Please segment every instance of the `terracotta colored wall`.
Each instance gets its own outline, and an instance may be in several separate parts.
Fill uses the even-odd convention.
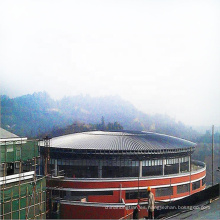
[[[61,218],[66,219],[118,219],[130,213],[133,213],[133,210],[120,209],[120,208],[116,209],[112,209],[103,207],[81,206],[77,205],[61,204],[60,211],[61,209]],[[120,188],[120,183],[123,187],[121,188],[138,187],[138,181],[126,181],[118,182],[120,181],[114,182],[99,182],[73,182],[69,181],[52,181],[48,182],[48,185],[53,186],[59,186],[65,188],[95,188]],[[139,180],[139,187],[166,185],[190,181],[190,176],[184,176],[182,177],[176,177],[163,179],[149,180]],[[88,202],[113,203],[119,203],[120,197],[120,190],[116,191],[113,191],[113,195],[92,196],[88,196]],[[168,200],[171,198],[177,198],[190,195],[188,192],[177,194],[177,186],[173,186],[173,195],[169,196],[157,197],[156,200]],[[191,177],[191,181],[201,178],[205,176],[206,170],[197,174],[193,174]],[[198,192],[205,188],[206,185],[202,186],[202,180],[200,180],[200,188],[192,191],[192,183],[190,184],[191,194]],[[125,190],[121,190],[121,196],[126,203],[136,203],[138,200],[125,200]],[[145,208],[140,212],[140,216],[147,216],[147,212]],[[155,190],[153,187],[152,191],[155,195]]]
[[[126,210],[124,209],[108,209],[104,207],[97,207],[83,206],[85,207],[72,205],[61,204],[60,208],[61,212],[61,219],[118,219],[126,215]]]
[[[101,202],[105,203],[107,200],[110,203],[120,203],[120,191],[113,191],[113,195],[102,195],[88,196],[88,202],[99,202],[103,203]]]
[[[132,187],[138,187],[138,181],[127,181],[103,182],[85,182],[77,182],[69,180],[70,181],[61,181],[59,185],[65,188],[77,188],[81,189],[86,188],[120,188],[121,183],[123,188]],[[189,176],[176,177],[166,178],[166,179],[142,180],[139,181],[139,187],[153,186],[164,185],[173,184],[190,181],[190,176],[188,175]],[[192,174],[191,177],[191,181],[199,178],[205,175],[206,171],[204,171],[197,174]],[[59,181],[52,181],[52,179],[48,185],[49,186],[57,186]]]

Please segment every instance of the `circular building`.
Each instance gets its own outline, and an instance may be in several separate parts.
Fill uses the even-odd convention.
[[[46,173],[50,174],[47,184],[51,199],[51,216],[59,215],[63,219],[67,218],[78,219],[107,219],[112,218],[118,219],[130,216],[138,202],[143,206],[147,204],[147,187],[150,186],[155,196],[156,202],[165,202],[179,199],[188,196],[205,188],[206,167],[204,163],[191,160],[191,155],[193,152],[196,144],[186,140],[162,134],[147,132],[136,132],[130,131],[116,132],[94,131],[72,134],[58,137],[41,142],[41,153],[44,154]],[[140,211],[142,216],[147,215],[146,209]]]

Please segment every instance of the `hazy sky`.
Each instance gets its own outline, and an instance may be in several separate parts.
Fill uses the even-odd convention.
[[[92,96],[118,95],[134,104],[141,111],[152,114],[157,113],[167,114],[188,125],[220,125],[220,1],[208,0],[204,1],[170,0],[86,0],[67,1],[43,0],[14,1],[0,0],[0,93],[14,97],[38,91],[46,91],[54,98],[58,99],[66,95],[88,94]]]

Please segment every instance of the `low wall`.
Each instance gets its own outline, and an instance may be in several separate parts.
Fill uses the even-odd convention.
[[[182,199],[178,200],[156,207],[158,209],[155,209],[155,218],[163,218],[161,217],[172,215],[179,212],[186,210],[190,208],[190,206],[194,206],[214,198],[219,197],[220,192],[220,184],[218,184],[204,190]]]

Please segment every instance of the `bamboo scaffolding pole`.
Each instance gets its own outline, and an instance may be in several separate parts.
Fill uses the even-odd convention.
[[[191,170],[192,162],[191,157],[192,151],[192,147],[190,147],[190,159],[189,157],[190,164],[189,162],[190,166],[189,164],[190,174],[190,180],[189,187],[190,185],[189,191],[189,195],[191,195],[191,193],[192,189],[191,191],[192,187],[191,175],[192,169]]]
[[[172,188],[172,196],[173,194],[173,189],[171,185],[171,177],[170,179],[170,188]],[[170,192],[170,203],[171,201],[171,197],[172,197]]]
[[[28,187],[26,187],[26,217],[27,219],[28,207]]]
[[[40,194],[41,200],[40,198],[41,204],[41,219],[43,219],[42,216],[43,207],[42,204],[42,181],[41,183],[41,196]]]
[[[38,198],[38,210],[39,210],[38,212],[40,215],[41,211],[41,207],[40,194],[40,189],[37,194]]]
[[[21,199],[26,198],[26,195],[20,197]],[[7,203],[11,201],[11,199],[7,200],[9,201],[5,201],[5,203]],[[14,201],[19,200],[19,198],[15,198],[17,199],[12,199]],[[43,193],[45,192],[47,191],[43,191]],[[32,206],[33,206],[33,205],[32,204]],[[21,208],[21,210],[22,210],[22,209]]]
[[[20,160],[19,165],[19,220],[20,218],[20,214],[21,200],[21,169],[22,163]]]
[[[16,215],[20,220],[22,218],[22,214],[21,210],[26,210],[26,217],[28,220],[28,214],[29,210],[28,207],[34,208],[34,215],[30,217],[36,219],[36,216],[41,216],[41,220],[45,212],[44,212],[43,208],[46,201],[43,201],[43,194],[47,192],[43,188],[42,182],[40,182],[40,188],[41,189],[37,190],[37,165],[36,148],[34,148],[35,156],[32,160],[34,160],[34,174],[31,181],[26,180],[22,180],[22,169],[23,164],[21,159],[22,157],[22,139],[21,142],[21,148],[17,149],[13,141],[13,147],[14,153],[13,151],[14,160],[12,160],[14,166],[19,164],[19,173],[17,183],[11,184],[6,184],[7,176],[7,160],[9,160],[7,153],[7,147],[6,142],[4,147],[5,151],[4,159],[6,160],[2,163],[3,167],[2,196],[2,203],[0,204],[2,208],[2,213],[1,211],[0,218],[3,219],[8,218],[9,215],[11,219]],[[33,183],[33,179],[34,180],[33,195],[30,201],[29,189],[26,185],[26,195],[22,190],[25,185]],[[26,207],[22,208],[22,199],[26,199]],[[15,200],[18,205],[18,209],[12,210],[16,208],[13,205]],[[7,204],[9,207],[8,214],[5,209]],[[38,178],[38,181],[42,181],[46,177]],[[34,202],[31,204],[28,203],[31,201],[34,196]],[[10,190],[8,196],[4,193]],[[17,189],[18,191],[18,199],[17,196]],[[39,211],[35,208],[39,208],[40,213]],[[14,169],[18,169],[15,166]]]
[[[212,125],[212,187],[214,184],[214,125]]]
[[[5,203],[4,199],[5,195],[5,185],[6,179],[5,182],[3,178],[3,199],[2,197],[3,201],[2,210],[3,216],[3,220],[4,220],[4,214],[5,204],[3,203]],[[3,177],[6,178],[5,170],[6,166],[6,161],[4,164]]]
[[[6,141],[5,142],[5,162],[6,164],[7,156],[7,154],[6,156],[7,152],[7,148]]]
[[[5,215],[11,214],[11,212],[10,210],[9,212],[4,214]],[[12,213],[18,212],[16,211],[18,210],[14,210],[13,212],[12,210]],[[27,208],[25,207],[23,208],[20,209],[23,210]],[[41,215],[39,214],[37,215],[35,216],[37,216]],[[33,205],[29,206],[32,207],[33,207]],[[46,212],[43,212],[44,215]],[[45,203],[45,202],[46,201],[42,202]],[[39,205],[38,202],[37,205]],[[28,219],[27,216],[26,219]],[[2,216],[1,214],[0,216]],[[14,201],[14,200],[13,199],[13,201]],[[11,201],[10,200],[10,202],[11,202]]]
[[[20,211],[21,207],[21,178],[22,168],[22,164],[21,157],[22,159],[21,155],[22,151],[22,145],[23,147],[22,142],[22,138],[21,140],[20,151],[19,160],[20,158],[19,165],[19,219],[21,219],[21,215]]]
[[[33,180],[28,182],[22,183],[20,184],[22,185],[29,184],[33,182]],[[19,186],[18,183],[17,185],[9,186],[10,187],[5,187],[5,189],[9,189],[14,187],[15,186]],[[39,178],[38,181],[42,180],[43,179],[45,178],[43,177],[41,178]]]
[[[38,217],[42,214],[39,214],[34,217]],[[43,212],[42,215],[47,213],[45,212]]]
[[[13,189],[11,192],[11,219],[13,219]]]
[[[36,206],[35,208],[36,193],[36,156],[34,159],[34,185],[35,183],[34,190],[34,218],[35,220],[35,216],[36,212],[35,214],[36,209],[35,211]]]

